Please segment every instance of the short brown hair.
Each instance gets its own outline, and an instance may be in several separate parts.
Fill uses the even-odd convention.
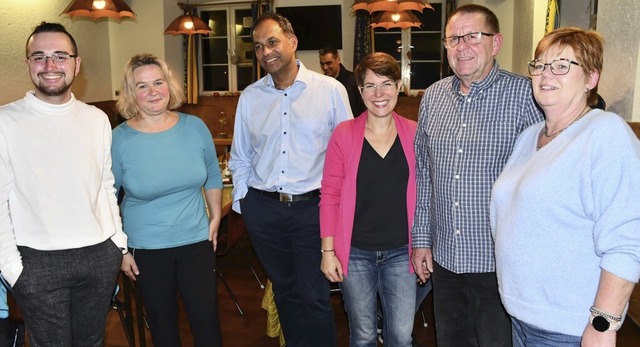
[[[560,50],[570,47],[573,51],[580,66],[587,75],[593,72],[601,73],[603,65],[604,38],[598,33],[591,30],[587,31],[576,27],[562,27],[546,34],[537,45],[534,55],[536,59],[543,53],[552,48],[556,48]],[[597,84],[589,93],[587,102],[589,106],[597,104]]]
[[[136,68],[149,65],[156,65],[160,68],[167,82],[170,100],[167,108],[172,110],[181,106],[185,99],[184,89],[180,82],[175,78],[166,63],[152,54],[145,53],[139,54],[133,56],[126,65],[123,78],[121,84],[120,96],[117,101],[116,107],[121,116],[126,119],[134,118],[138,113],[138,109],[135,94],[135,87],[134,72]]]
[[[364,85],[364,79],[367,70],[370,70],[376,74],[382,76],[387,77],[395,82],[399,81],[402,76],[400,67],[398,62],[395,58],[388,54],[383,52],[378,52],[369,54],[362,58],[354,71],[354,75],[357,85],[361,87]]]
[[[471,14],[481,14],[485,17],[485,22],[489,30],[493,33],[500,33],[499,22],[497,16],[491,10],[486,7],[480,5],[474,4],[467,4],[459,7],[451,13],[447,21],[447,25],[451,19],[456,15]]]

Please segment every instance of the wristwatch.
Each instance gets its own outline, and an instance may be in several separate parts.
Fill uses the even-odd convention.
[[[622,323],[622,317],[614,315],[598,309],[592,306],[590,309],[590,322],[594,329],[600,332],[613,331],[617,331],[621,327]]]

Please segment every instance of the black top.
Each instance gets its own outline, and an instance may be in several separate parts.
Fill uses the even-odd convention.
[[[340,63],[340,71],[335,78],[344,85],[347,91],[349,99],[350,106],[354,117],[358,117],[360,114],[366,110],[364,103],[358,89],[353,72],[349,71]]]
[[[354,224],[351,245],[359,249],[379,251],[395,249],[408,244],[408,228],[406,199],[409,168],[398,135],[386,156],[382,159],[365,138],[357,175],[356,190],[356,202]]]

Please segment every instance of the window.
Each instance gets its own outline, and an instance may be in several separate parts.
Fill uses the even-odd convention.
[[[220,6],[200,10],[200,17],[213,29],[214,33],[200,36],[201,52],[201,80],[202,92],[206,94],[216,92],[230,92],[241,91],[252,82],[252,75],[254,51],[250,31],[252,23],[252,13],[249,7]]]
[[[385,52],[395,57],[401,66],[403,84],[411,90],[417,91],[424,89],[444,76],[442,72],[446,70],[444,64],[446,60],[442,40],[444,28],[443,3],[430,3],[434,10],[425,9],[423,13],[414,12],[424,25],[420,28],[412,28],[405,30],[397,28],[390,29],[374,28],[374,51]]]

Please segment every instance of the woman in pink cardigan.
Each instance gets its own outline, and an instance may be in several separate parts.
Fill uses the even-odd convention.
[[[416,202],[415,154],[413,144],[418,124],[394,113],[400,88],[401,71],[394,57],[384,53],[373,53],[363,58],[354,72],[356,81],[367,109],[361,116],[338,125],[328,143],[322,182],[320,208],[320,220],[322,243],[322,256],[321,269],[329,281],[339,282],[350,323],[350,346],[377,346],[376,319],[377,299],[379,295],[385,317],[384,331],[385,345],[404,347],[411,347],[416,293],[416,280],[410,261],[411,230]]]

